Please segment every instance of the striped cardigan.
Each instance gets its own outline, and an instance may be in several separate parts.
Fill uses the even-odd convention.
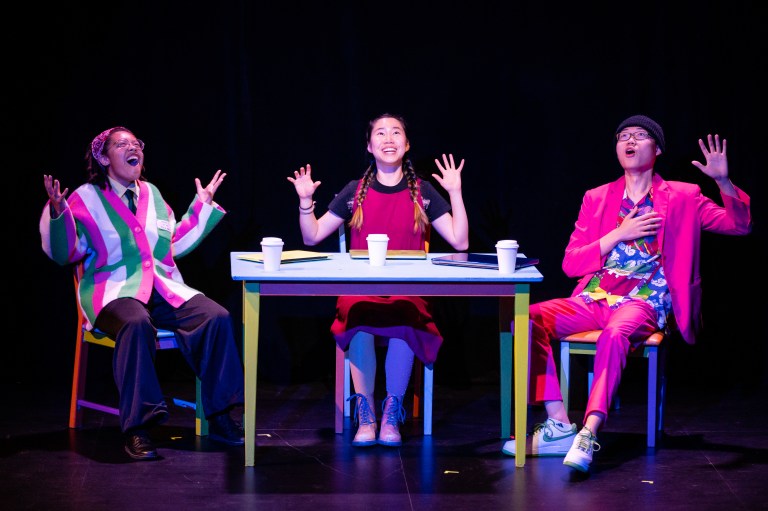
[[[225,211],[214,202],[209,205],[195,198],[179,223],[155,186],[145,181],[139,181],[140,190],[135,217],[112,189],[103,190],[91,184],[83,184],[67,198],[68,208],[55,218],[51,217],[50,201],[44,208],[39,224],[43,250],[49,258],[61,265],[83,262],[83,275],[80,281],[78,301],[87,321],[86,328],[91,329],[101,309],[116,298],[131,297],[147,304],[154,288],[175,308],[201,292],[186,285],[175,262],[175,258],[188,254],[205,238],[224,216]]]

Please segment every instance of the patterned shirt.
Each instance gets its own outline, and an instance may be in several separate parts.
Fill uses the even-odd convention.
[[[667,325],[672,308],[670,295],[661,260],[661,256],[656,235],[651,235],[628,242],[620,242],[611,251],[603,268],[594,275],[580,296],[588,303],[604,299],[613,310],[630,300],[639,299],[647,301],[657,313],[657,322],[660,329],[664,329]],[[653,211],[653,188],[647,195],[637,203],[639,216]],[[617,228],[635,205],[628,197],[625,191],[617,221]]]

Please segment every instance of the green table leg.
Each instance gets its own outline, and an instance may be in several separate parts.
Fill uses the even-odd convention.
[[[243,354],[245,373],[244,434],[245,432],[245,466],[255,466],[255,438],[258,352],[259,321],[260,299],[260,287],[259,283],[243,282]]]

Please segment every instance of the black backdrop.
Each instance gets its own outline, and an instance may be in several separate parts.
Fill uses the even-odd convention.
[[[46,381],[67,386],[72,363],[75,305],[69,268],[58,267],[41,253],[37,222],[46,198],[41,175],[51,173],[72,190],[85,180],[83,156],[91,139],[103,129],[124,124],[145,140],[148,178],[159,186],[179,216],[195,195],[194,177],[207,182],[219,167],[229,174],[215,198],[229,213],[212,235],[180,265],[187,281],[226,305],[240,322],[240,286],[229,279],[229,251],[257,249],[261,236],[282,236],[288,249],[301,249],[296,195],[286,176],[308,162],[322,184],[315,197],[321,214],[342,185],[362,173],[365,161],[364,131],[369,118],[386,111],[405,115],[417,170],[428,176],[442,152],[465,158],[464,195],[470,221],[472,251],[492,251],[496,239],[516,238],[525,254],[539,257],[545,281],[533,287],[533,300],[565,295],[575,284],[563,275],[559,264],[585,189],[619,177],[612,136],[619,121],[630,115],[645,112],[664,126],[668,150],[657,162],[657,171],[665,178],[698,182],[707,194],[719,201],[716,186],[689,162],[702,157],[696,139],[716,132],[727,138],[732,180],[753,196],[754,233],[746,238],[704,236],[703,251],[705,334],[695,348],[677,345],[677,376],[709,379],[715,369],[726,375],[725,384],[748,390],[765,381],[766,337],[760,317],[766,313],[764,203],[766,82],[765,17],[757,2],[683,2],[618,2],[607,8],[585,2],[568,4],[499,2],[240,2],[62,2],[49,7],[22,6],[23,15],[6,17],[7,94],[5,190],[12,233],[6,239],[6,303],[10,303],[0,377],[9,382]],[[334,351],[329,332],[333,299],[264,299],[259,377],[282,383],[328,377]],[[492,376],[498,368],[493,301],[440,300],[437,307],[446,340],[437,377],[447,383]],[[316,248],[335,251],[334,239]],[[433,251],[449,250],[436,238]]]

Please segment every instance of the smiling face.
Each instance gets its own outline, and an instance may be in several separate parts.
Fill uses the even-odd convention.
[[[107,175],[119,182],[124,186],[128,186],[139,178],[143,167],[144,159],[143,149],[144,144],[131,133],[127,131],[114,131],[105,143],[105,148],[99,157],[99,161],[107,170]]]
[[[379,170],[384,170],[387,168],[396,168],[401,166],[405,154],[410,148],[403,124],[398,120],[392,117],[382,117],[375,122],[370,131],[367,149],[373,156]]]
[[[616,147],[616,152],[619,163],[626,172],[643,172],[652,170],[657,156],[661,154],[654,139],[647,135],[647,131],[643,128],[635,126],[630,126],[623,129],[620,134],[628,133],[632,135],[626,141],[617,140]],[[646,138],[637,141],[636,134],[640,133],[646,134]]]

